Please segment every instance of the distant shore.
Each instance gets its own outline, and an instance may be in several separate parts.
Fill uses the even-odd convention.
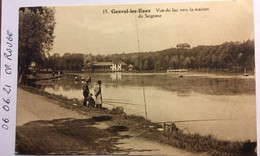
[[[218,140],[210,135],[206,136],[201,136],[198,134],[188,134],[184,133],[180,130],[176,130],[170,131],[164,130],[159,132],[157,128],[161,128],[160,125],[153,123],[150,121],[145,119],[144,117],[125,114],[122,109],[117,107],[110,110],[105,108],[101,109],[91,108],[82,106],[82,101],[78,101],[74,99],[69,99],[65,97],[58,95],[51,94],[35,88],[27,86],[19,86],[21,89],[50,98],[51,99],[58,101],[60,106],[75,111],[82,113],[83,112],[89,112],[102,111],[102,113],[108,114],[113,116],[113,120],[116,124],[121,125],[128,127],[133,131],[137,132],[141,136],[155,141],[173,146],[182,149],[186,151],[198,153],[206,153],[212,155],[245,155],[251,154],[252,155],[256,155],[254,147],[255,143],[247,141],[240,142],[226,141]]]
[[[165,73],[168,71],[166,70],[134,70],[128,71],[130,70],[114,71],[98,71],[82,70],[58,70],[61,71],[64,73],[111,73],[115,72],[130,73]],[[242,74],[245,72],[241,71],[232,71],[225,69],[227,70],[217,70],[211,69],[213,70],[197,69],[187,69],[188,71],[186,72],[190,72],[207,73],[212,73],[229,74]],[[248,70],[248,73],[250,73],[250,75],[254,75],[254,70]]]

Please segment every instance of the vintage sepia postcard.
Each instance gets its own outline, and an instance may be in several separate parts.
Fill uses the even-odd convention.
[[[96,3],[86,1],[72,2],[68,0],[62,3],[53,1],[44,3],[26,1],[23,5],[19,4],[12,6],[7,2],[3,1],[3,10],[5,16],[11,7],[16,8],[12,17],[16,24],[3,27],[1,45],[1,136],[6,142],[8,135],[13,134],[8,145],[14,145],[8,149],[15,155],[156,155],[214,155],[253,156],[257,155],[257,78],[255,29],[253,0],[199,1],[170,1],[154,2],[144,1],[109,3],[103,1]],[[7,24],[6,15],[3,19],[2,24]]]

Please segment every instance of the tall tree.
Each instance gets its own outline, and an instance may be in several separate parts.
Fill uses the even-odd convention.
[[[52,48],[54,39],[54,34],[53,34],[55,26],[54,8],[40,7],[35,7],[33,8],[21,8],[19,12],[19,44],[18,51],[19,49],[18,60],[18,72],[19,80],[21,80],[21,83],[26,83],[27,77],[29,73],[29,67],[32,61],[38,65],[42,65],[45,59],[49,56],[49,52]]]

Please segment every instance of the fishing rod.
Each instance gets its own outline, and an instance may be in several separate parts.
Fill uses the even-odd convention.
[[[126,101],[128,100],[120,99],[110,99],[107,98],[103,100],[110,101],[116,101],[114,100],[119,101]]]
[[[233,120],[237,120],[235,119],[202,119],[198,120],[181,120],[175,121],[161,122],[155,122],[158,123],[174,123],[189,122],[197,122],[212,121],[220,121]]]
[[[136,29],[137,35],[138,49],[140,55],[140,47],[139,32],[137,22],[137,17],[135,13],[135,19]],[[143,91],[144,101],[145,109],[145,113],[146,119],[148,119],[147,114],[146,100],[145,91],[143,78],[142,76],[142,81]],[[140,61],[142,68],[141,66],[141,71],[143,67],[141,60],[141,57],[140,60]]]
[[[110,103],[105,102],[102,104],[105,104],[113,106],[118,106]]]
[[[145,106],[145,110],[146,120],[147,118],[147,113],[146,100],[145,91],[143,79],[142,77],[143,90],[144,102]]]
[[[138,50],[140,54],[140,47],[139,34],[137,22],[137,18],[135,13],[135,20],[136,26],[137,36],[138,46]]]
[[[127,105],[131,105],[142,106],[144,105],[136,104],[129,103],[123,102],[118,102],[108,101],[104,100],[104,102],[109,103],[118,104]]]

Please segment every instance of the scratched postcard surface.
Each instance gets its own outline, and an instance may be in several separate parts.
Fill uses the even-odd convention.
[[[255,46],[253,1],[243,0],[239,1],[170,2],[164,3],[81,5],[69,5],[63,6],[47,5],[23,6],[18,8],[18,29],[16,34],[10,30],[2,31],[4,43],[6,47],[1,59],[7,61],[14,59],[12,45],[17,43],[17,68],[13,68],[7,64],[2,64],[2,75],[9,75],[15,70],[17,81],[17,100],[15,128],[15,144],[14,151],[15,155],[56,154],[98,154],[109,155],[113,154],[128,155],[257,155],[256,103]],[[9,95],[16,86],[12,86],[7,83],[2,83],[3,111],[7,112],[12,109],[9,104],[12,100]],[[10,118],[3,116],[2,128],[7,131]]]

